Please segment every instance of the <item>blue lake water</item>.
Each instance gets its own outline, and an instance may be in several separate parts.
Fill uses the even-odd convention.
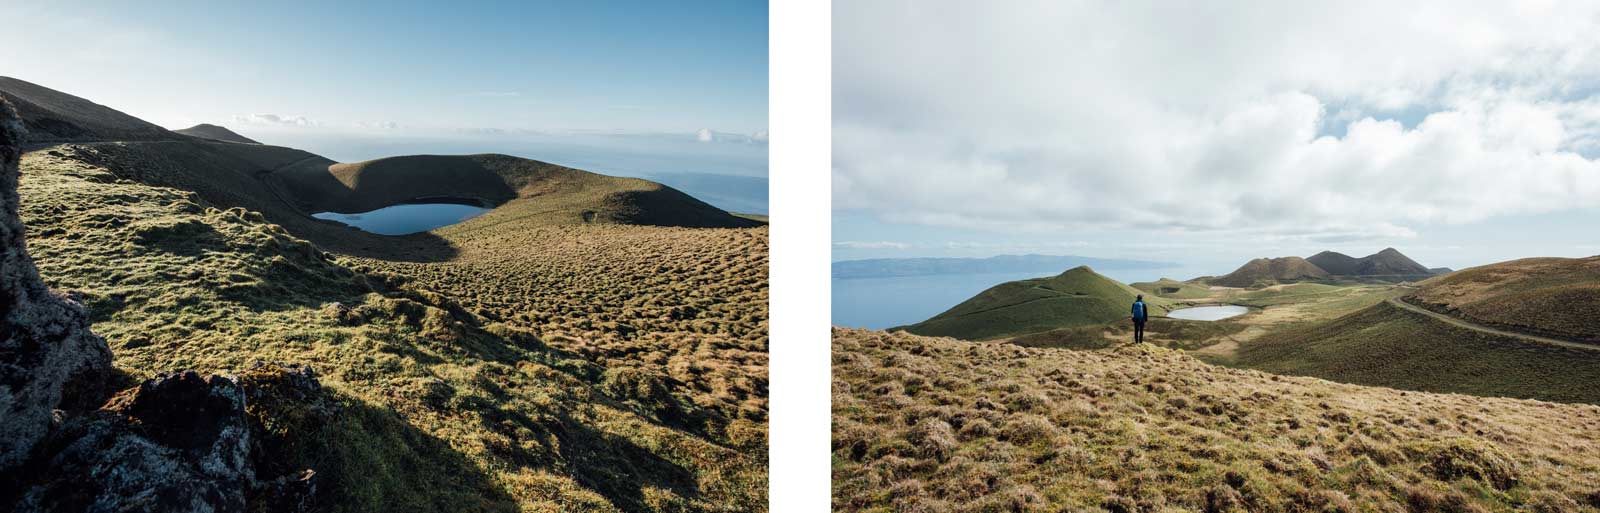
[[[1187,320],[1214,321],[1241,315],[1248,312],[1248,308],[1243,306],[1229,305],[1225,306],[1208,306],[1185,308],[1171,311],[1167,315],[1168,317]]]
[[[1009,273],[956,274],[871,278],[832,279],[831,324],[848,327],[881,329],[921,322],[944,311],[988,288],[1005,282],[1045,276],[1052,273],[1015,272]],[[1101,274],[1125,283],[1156,280],[1162,277],[1185,279],[1203,275],[1206,270],[1180,267],[1162,269],[1096,270]]]
[[[335,221],[358,228],[364,231],[385,235],[402,235],[422,232],[466,221],[489,211],[489,208],[470,205],[447,203],[435,203],[431,204],[399,204],[363,213],[347,214],[331,212],[312,213],[315,218]]]

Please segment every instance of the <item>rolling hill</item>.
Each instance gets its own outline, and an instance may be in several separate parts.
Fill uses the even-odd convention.
[[[1305,260],[1333,275],[1355,275],[1361,263],[1359,259],[1338,252],[1328,251],[1323,251],[1305,259]]]
[[[1128,284],[1134,288],[1140,290],[1147,294],[1173,299],[1197,299],[1209,297],[1211,294],[1208,286],[1198,283],[1177,281],[1169,278],[1162,278],[1154,282],[1139,282]]]
[[[1231,273],[1208,280],[1208,284],[1231,287],[1248,288],[1279,282],[1290,282],[1304,280],[1327,279],[1331,274],[1303,258],[1302,257],[1261,258],[1253,259]]]
[[[308,216],[325,211],[353,213],[431,198],[471,200],[499,208],[466,224],[491,233],[503,226],[602,224],[731,228],[761,226],[762,222],[729,214],[670,187],[646,180],[608,176],[505,155],[408,156],[342,164],[302,150],[268,145],[227,143],[175,133],[80,98],[15,79],[0,79],[0,95],[22,102],[33,100],[34,109],[19,108],[26,126],[58,127],[41,139],[29,138],[30,145],[67,142],[48,151],[101,167],[123,179],[191,191],[210,205],[251,210],[330,251],[397,261],[444,261],[459,253],[462,247],[432,232],[395,237],[372,234]]]
[[[224,142],[229,142],[249,144],[262,144],[238,134],[224,127],[210,124],[199,124],[189,128],[174,130],[174,132],[195,137]]]
[[[1600,390],[1592,386],[1600,377],[1600,350],[1564,347],[1464,329],[1385,302],[1331,320],[1274,331],[1240,346],[1231,364],[1276,373],[1313,376],[1342,382],[1425,391],[1600,404]]]
[[[994,286],[942,313],[922,322],[899,328],[912,333],[935,336],[946,336],[971,340],[984,340],[1047,331],[1060,328],[1101,324],[1128,317],[1130,305],[1141,291],[1101,275],[1086,266],[1079,266],[1052,277],[1013,281]],[[1153,317],[1170,310],[1170,301],[1154,296],[1145,296]]]
[[[1385,248],[1377,253],[1360,258],[1356,258],[1333,251],[1323,251],[1305,260],[1333,275],[1340,276],[1424,276],[1436,274],[1434,270],[1424,267],[1393,248]]]
[[[1600,500],[1600,407],[1395,390],[1212,366],[1176,351],[1141,345],[1096,351],[1026,348],[1004,343],[979,343],[906,334],[834,328],[833,335],[833,508],[837,511],[1151,511],[1596,511]]]
[[[0,76],[0,95],[10,100],[20,115],[28,132],[27,144],[34,146],[41,144],[65,142],[182,140],[187,138],[156,125],[93,102],[11,77]]]
[[[421,186],[403,179],[429,179],[414,157],[343,166],[308,152],[274,146],[217,142],[172,133],[171,140],[95,140],[39,145],[22,157],[21,215],[34,259],[45,282],[84,304],[87,323],[110,347],[116,372],[137,383],[179,369],[244,376],[257,360],[312,367],[322,387],[315,412],[289,400],[287,417],[265,417],[274,444],[253,448],[251,457],[281,468],[315,470],[318,511],[763,511],[767,509],[767,227],[747,220],[727,221],[686,195],[642,181],[618,179],[506,156],[437,157],[448,179]],[[308,217],[305,209],[339,205],[365,207],[351,187],[382,197],[373,203],[460,194],[502,201],[494,213],[428,233],[386,238]],[[12,497],[14,484],[87,489],[46,474],[11,480],[0,481],[0,502]],[[73,119],[73,127],[103,126],[113,110]]]
[[[1600,282],[1600,255],[1586,258],[1535,258],[1516,260],[1465,269],[1419,282],[1420,288],[1405,298],[1411,303],[1472,322],[1516,331],[1578,340],[1600,344]]]
[[[424,198],[455,198],[472,199],[500,207],[485,217],[480,223],[516,221],[549,224],[572,224],[595,223],[697,227],[745,227],[761,225],[758,221],[737,217],[662,184],[640,179],[608,176],[542,162],[504,155],[487,154],[456,156],[423,155],[392,157],[363,162],[322,165],[293,165],[271,173],[269,182],[281,187],[284,196],[304,211],[354,213]]]

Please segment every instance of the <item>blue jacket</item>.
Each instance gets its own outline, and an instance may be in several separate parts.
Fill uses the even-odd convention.
[[[1132,306],[1132,319],[1139,322],[1143,322],[1147,320],[1147,313],[1145,305],[1142,301],[1135,301]]]

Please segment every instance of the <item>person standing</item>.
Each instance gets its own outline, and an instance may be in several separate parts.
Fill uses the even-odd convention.
[[[1134,325],[1135,343],[1143,343],[1145,324],[1148,317],[1147,307],[1142,300],[1142,295],[1136,295],[1136,300],[1132,306],[1132,318]]]

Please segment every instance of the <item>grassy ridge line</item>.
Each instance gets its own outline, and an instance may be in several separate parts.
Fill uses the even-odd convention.
[[[308,211],[363,212],[423,197],[451,197],[481,199],[495,206],[501,220],[535,221],[547,224],[615,223],[666,226],[721,227],[746,227],[761,224],[753,220],[737,217],[662,184],[642,179],[609,176],[533,160],[495,154],[471,155],[420,155],[391,157],[362,162],[288,168],[273,173],[273,180]]]
[[[1568,402],[1600,403],[1600,390],[1592,386],[1600,377],[1600,351],[1561,347],[1508,336],[1500,336],[1448,324],[1423,313],[1408,311],[1387,301],[1329,321],[1291,327],[1270,333],[1240,347],[1232,364],[1278,373],[1314,376],[1337,381],[1418,390]]]
[[[1366,387],[1211,366],[1176,352],[1141,345],[1108,351],[1054,350],[838,328],[834,329],[834,508],[839,511],[1512,511],[1597,511],[1600,499],[1600,408]]]

